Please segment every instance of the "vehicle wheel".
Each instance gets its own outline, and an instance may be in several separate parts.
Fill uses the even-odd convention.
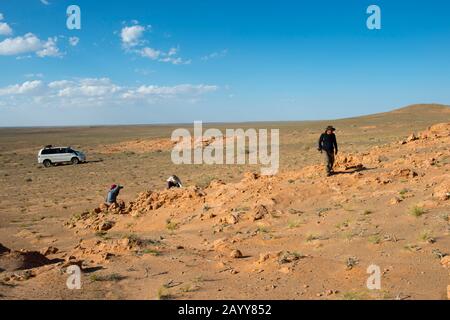
[[[50,160],[44,160],[44,161],[43,163],[44,167],[48,168],[52,166],[52,164]]]
[[[79,159],[75,157],[71,159],[71,163],[74,165],[77,165],[79,163]]]

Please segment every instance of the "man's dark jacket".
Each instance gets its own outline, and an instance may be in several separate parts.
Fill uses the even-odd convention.
[[[323,133],[320,137],[318,147],[319,150],[323,150],[329,152],[336,152],[338,151],[338,147],[336,137],[334,133],[332,134]]]

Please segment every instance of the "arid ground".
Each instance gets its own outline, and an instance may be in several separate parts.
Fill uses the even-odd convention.
[[[0,299],[447,299],[450,282],[450,199],[450,107],[437,105],[416,105],[387,113],[341,120],[309,122],[214,124],[215,128],[280,128],[280,173],[273,177],[258,176],[260,166],[190,165],[175,166],[171,161],[171,132],[179,126],[142,126],[0,129]],[[37,150],[48,144],[72,147],[87,152],[88,162],[80,165],[62,165],[46,168],[37,164]],[[336,167],[337,174],[329,178],[325,177],[321,156],[315,143],[328,123],[334,125],[340,146]],[[66,268],[72,264],[82,266],[82,289],[68,290]],[[103,204],[108,188],[113,183],[124,185],[118,206],[107,207]],[[379,266],[381,271],[381,290],[369,290],[366,285],[370,265]],[[177,174],[186,186],[181,189],[164,191],[166,177]]]

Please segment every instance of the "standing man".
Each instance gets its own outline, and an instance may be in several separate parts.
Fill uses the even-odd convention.
[[[123,189],[123,186],[122,186],[114,184],[111,186],[106,198],[106,203],[110,205],[111,204],[116,203],[117,199],[117,195],[118,196],[121,189]]]
[[[326,171],[328,177],[332,176],[333,172],[333,168],[335,160],[335,157],[338,153],[338,147],[336,137],[334,133],[336,129],[332,126],[328,126],[325,132],[320,137],[318,145],[318,150],[324,155],[324,159],[326,164]]]

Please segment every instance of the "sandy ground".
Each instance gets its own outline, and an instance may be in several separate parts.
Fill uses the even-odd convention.
[[[450,216],[450,108],[436,105],[418,105],[388,113],[336,121],[214,125],[219,128],[280,128],[281,171],[275,177],[259,177],[259,166],[173,165],[170,158],[172,144],[168,138],[175,127],[166,126],[0,129],[0,244],[0,295],[1,299],[447,299],[449,286]],[[78,166],[62,165],[46,169],[36,163],[37,150],[45,144],[68,145],[88,153],[89,162]],[[328,123],[337,127],[340,149],[335,176],[326,179],[316,143],[318,137]],[[120,194],[120,206],[107,208],[101,204],[111,183],[120,183],[126,187]],[[82,265],[82,289],[68,290],[66,268],[72,264]],[[370,265],[380,266],[381,290],[369,290],[366,285]],[[187,187],[179,190],[164,191],[165,180],[171,173],[180,176]]]

